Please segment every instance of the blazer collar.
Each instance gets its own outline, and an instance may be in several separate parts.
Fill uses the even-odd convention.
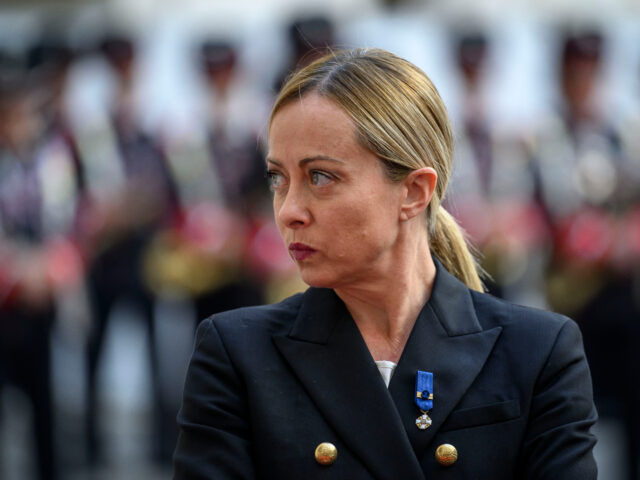
[[[437,271],[430,299],[421,311],[387,390],[359,331],[342,302],[332,290],[311,288],[305,293],[296,321],[288,336],[274,336],[274,342],[326,419],[342,439],[370,470],[373,476],[380,479],[425,478],[418,460],[428,446],[438,429],[469,387],[483,366],[499,335],[501,327],[483,331],[476,315],[469,289],[456,279],[435,259]],[[434,375],[434,406],[430,414],[434,424],[422,432],[414,424],[419,412],[413,401],[416,370],[431,371]]]
[[[470,290],[452,275],[436,259],[437,273],[431,297],[420,313],[390,382],[389,389],[416,454],[421,457],[446,419],[464,395],[485,364],[501,332],[502,327],[483,330],[477,317]],[[418,370],[432,372],[434,377],[434,395],[433,408],[429,413],[433,424],[425,431],[417,429],[415,421],[420,412],[414,402],[415,378]]]
[[[430,298],[420,314],[420,318],[428,307],[433,311],[442,329],[450,336],[456,336],[480,332],[482,328],[477,318],[470,293],[468,288],[445,269],[437,258],[433,257],[436,268],[436,275]],[[343,303],[333,290],[311,287],[304,293],[302,303],[295,323],[288,337],[304,341],[321,344],[326,344],[339,319],[337,312],[348,313]]]
[[[306,291],[294,328],[288,336],[273,336],[274,342],[321,413],[343,443],[356,455],[369,470],[372,477],[381,480],[394,480],[400,478],[424,479],[424,475],[415,456],[398,412],[361,335],[343,303],[332,290],[310,288]],[[333,440],[328,438],[317,438],[318,443]]]

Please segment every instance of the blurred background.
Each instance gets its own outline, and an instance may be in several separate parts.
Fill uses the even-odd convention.
[[[489,292],[515,302],[550,309],[573,317],[582,329],[601,419],[596,454],[602,479],[639,480],[640,444],[640,32],[640,4],[632,0],[444,1],[307,0],[304,4],[290,0],[112,0],[58,1],[0,0],[0,479],[169,479],[176,434],[175,420],[196,324],[210,314],[235,307],[275,301],[303,288],[272,222],[271,202],[264,178],[265,131],[271,103],[286,74],[332,47],[380,46],[408,59],[427,71],[446,101],[456,135],[456,166],[446,203],[482,254]]]

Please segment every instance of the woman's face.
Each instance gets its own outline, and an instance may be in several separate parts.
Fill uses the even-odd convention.
[[[269,133],[268,175],[273,193],[275,219],[286,246],[298,266],[304,281],[311,286],[337,288],[370,281],[393,266],[393,252],[398,236],[400,221],[400,210],[404,189],[402,182],[393,182],[385,175],[379,158],[356,142],[355,126],[349,117],[336,103],[312,93],[286,105],[274,116]]]

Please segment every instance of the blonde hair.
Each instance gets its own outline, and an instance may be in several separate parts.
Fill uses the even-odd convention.
[[[332,100],[346,111],[355,124],[359,142],[379,157],[388,176],[395,181],[403,180],[411,171],[427,166],[434,168],[438,176],[436,187],[427,210],[427,221],[430,249],[449,271],[471,288],[480,291],[484,290],[479,275],[479,268],[462,231],[454,219],[441,205],[452,170],[453,136],[444,104],[437,90],[425,73],[413,64],[386,51],[378,49],[356,49],[330,53],[296,72],[285,82],[272,109],[271,120],[283,106],[311,92]]]

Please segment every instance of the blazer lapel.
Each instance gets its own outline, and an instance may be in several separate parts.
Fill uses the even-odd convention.
[[[274,336],[274,342],[301,382],[316,406],[342,439],[361,460],[375,478],[393,480],[400,478],[424,479],[424,475],[411,446],[405,427],[406,420],[401,418],[360,333],[341,300],[331,290],[310,288],[306,293],[294,327],[288,336]]]
[[[412,445],[419,459],[447,417],[465,393],[481,370],[502,330],[498,327],[483,331],[477,319],[469,290],[442,267],[436,259],[437,274],[431,296],[418,318],[390,383],[389,389]],[[433,424],[426,430],[419,430],[414,422],[420,413],[414,402],[416,370],[431,371],[434,377],[434,392],[433,408],[429,414]]]

